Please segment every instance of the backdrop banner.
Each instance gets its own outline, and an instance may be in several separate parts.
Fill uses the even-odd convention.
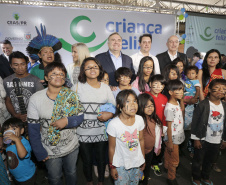
[[[186,51],[190,48],[194,47],[196,49],[200,52],[202,52],[206,53],[208,50],[213,49],[218,49],[221,53],[226,54],[226,19],[204,17],[196,16],[190,16],[190,14],[186,20],[186,30],[185,32],[186,36],[185,47],[185,51]]]
[[[1,5],[0,8],[1,15],[0,24],[0,40],[8,39],[13,43],[14,51],[18,50],[24,52],[30,40],[37,35],[35,28],[36,25],[40,31],[40,24],[45,25],[47,34],[51,34],[59,38],[63,44],[63,48],[59,51],[65,64],[68,64],[72,62],[71,51],[71,45],[75,43],[82,42],[88,46],[92,56],[108,50],[107,39],[110,34],[114,32],[119,32],[123,39],[123,48],[122,52],[128,55],[131,55],[135,53],[139,50],[139,45],[138,40],[140,35],[144,33],[148,33],[152,34],[153,38],[151,53],[155,55],[164,51],[167,50],[166,43],[169,36],[175,34],[175,26],[176,22],[175,15],[148,13],[106,10],[88,9],[82,9],[55,7],[41,7],[6,5]]]

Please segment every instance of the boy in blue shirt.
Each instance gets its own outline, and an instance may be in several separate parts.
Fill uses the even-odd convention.
[[[34,163],[32,162],[31,157],[31,147],[28,141],[22,136],[24,132],[24,124],[20,119],[14,118],[10,118],[3,123],[2,130],[4,143],[10,143],[7,146],[6,150],[8,163],[9,170],[12,175],[13,175],[15,184],[22,185],[34,185],[36,180],[36,168]]]

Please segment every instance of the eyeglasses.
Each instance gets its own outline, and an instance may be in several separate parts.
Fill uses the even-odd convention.
[[[61,77],[65,77],[65,74],[62,73],[58,74],[54,73],[49,76],[53,77],[57,77],[57,76]]]
[[[99,67],[95,67],[97,66],[85,69],[85,71],[88,71],[94,69],[95,70],[99,70]]]
[[[153,67],[145,67],[147,66],[143,67],[143,69],[153,69]]]

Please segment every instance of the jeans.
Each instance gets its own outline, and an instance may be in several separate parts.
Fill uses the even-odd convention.
[[[211,171],[211,164],[215,162],[219,152],[220,144],[215,144],[209,143],[205,141],[201,141],[202,147],[201,149],[196,149],[195,147],[194,154],[194,155],[192,163],[192,175],[194,180],[201,180],[201,178],[205,180],[209,180],[210,173]],[[200,168],[202,165],[202,170],[200,170]]]
[[[74,150],[74,151],[67,155],[63,157],[56,158],[50,159],[45,162],[46,167],[48,171],[48,177],[50,184],[51,185],[61,185],[63,184],[61,179],[62,175],[62,167],[63,167],[65,175],[66,183],[66,185],[76,185],[77,181],[76,170],[76,164],[79,151],[79,148],[78,148]]]
[[[118,173],[118,179],[114,181],[116,182],[113,184],[118,185],[138,185],[139,183],[139,173],[140,169],[138,168],[133,168],[126,170],[125,167],[120,166],[122,167],[117,167],[116,169]]]
[[[83,162],[83,171],[86,178],[87,182],[92,182],[92,175],[93,157],[93,149],[95,152],[95,154],[97,162],[98,176],[98,180],[99,182],[103,182],[104,180],[104,176],[106,164],[105,162],[107,146],[107,141],[103,141],[99,142],[93,143],[88,143],[80,142],[80,152]]]

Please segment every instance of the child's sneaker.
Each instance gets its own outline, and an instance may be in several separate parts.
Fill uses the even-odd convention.
[[[212,167],[212,169],[216,172],[220,173],[222,170],[216,165],[218,164],[213,164]]]
[[[162,175],[162,173],[158,165],[151,165],[151,167],[154,171],[155,175],[160,176]]]

